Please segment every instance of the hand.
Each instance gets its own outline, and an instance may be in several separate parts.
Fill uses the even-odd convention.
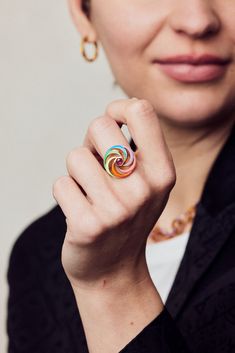
[[[89,126],[83,145],[71,151],[67,158],[68,176],[61,177],[54,183],[53,194],[65,214],[67,223],[67,230],[62,251],[62,263],[65,271],[72,285],[83,288],[97,288],[107,285],[114,287],[124,283],[133,283],[145,277],[147,273],[145,254],[146,241],[151,230],[165,207],[170,192],[175,183],[176,176],[172,158],[164,139],[157,116],[151,104],[145,100],[139,100],[134,98],[115,101],[108,106],[104,115],[93,120]],[[136,154],[137,162],[136,168],[131,175],[122,179],[112,178],[104,169],[102,165],[103,156],[109,147],[116,144],[120,144],[129,147],[129,143],[120,128],[125,123],[138,149]]]

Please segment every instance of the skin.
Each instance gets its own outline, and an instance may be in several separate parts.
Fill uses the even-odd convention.
[[[164,226],[169,225],[170,221],[199,199],[210,168],[229,134],[234,121],[235,83],[234,67],[235,63],[235,2],[220,0],[168,0],[163,2],[150,0],[124,1],[92,0],[89,18],[82,12],[80,0],[69,0],[69,7],[75,24],[81,35],[102,43],[116,80],[129,97],[138,97],[111,102],[104,113],[90,124],[83,145],[70,152],[67,159],[68,175],[60,178],[54,183],[53,192],[67,219],[67,230],[62,251],[62,264],[73,288],[84,327],[90,352],[118,352],[161,312],[163,305],[160,297],[149,276],[145,258],[145,249],[149,233],[156,222]],[[152,63],[152,59],[179,54],[208,52],[231,59],[225,75],[218,80],[201,83],[183,83],[169,78]],[[136,171],[127,178],[118,180],[110,177],[101,166],[100,160],[110,146],[121,143],[128,146],[128,142],[120,129],[121,124],[126,124],[138,148]]]

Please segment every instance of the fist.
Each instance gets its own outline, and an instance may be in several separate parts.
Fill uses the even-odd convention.
[[[159,120],[152,105],[147,101],[134,98],[115,101],[108,105],[104,115],[93,120],[88,128],[83,145],[71,151],[67,158],[67,165],[68,175],[59,178],[53,185],[53,194],[61,208],[66,218],[67,228],[62,250],[62,264],[68,278],[73,286],[90,287],[98,287],[108,280],[113,285],[122,281],[137,281],[148,272],[145,257],[145,249],[148,235],[163,211],[176,178],[174,164],[160,127]],[[114,178],[107,173],[103,166],[103,159],[107,149],[114,145],[123,145],[130,148],[129,143],[121,129],[123,124],[127,125],[129,132],[137,147],[136,156],[136,166],[133,172],[126,178]]]

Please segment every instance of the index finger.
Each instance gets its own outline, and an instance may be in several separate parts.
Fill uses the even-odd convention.
[[[163,133],[161,129],[159,120],[153,107],[147,100],[142,99],[140,100],[135,98],[133,99],[123,99],[117,100],[109,104],[106,110],[106,114],[115,120],[120,125],[124,124],[127,125],[131,136],[138,150],[138,157],[145,163],[154,169],[155,165],[153,164],[157,163],[157,169],[161,168],[167,161],[169,164],[169,157],[171,160],[171,156],[165,141]]]

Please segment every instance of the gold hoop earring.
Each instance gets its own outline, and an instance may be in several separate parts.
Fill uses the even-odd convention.
[[[82,38],[80,48],[81,53],[86,61],[91,62],[95,61],[98,55],[98,45],[97,41],[89,41],[88,37],[86,36]],[[86,52],[86,51],[85,47],[87,43],[92,44],[94,48],[94,51],[93,56],[89,57],[88,56]]]

